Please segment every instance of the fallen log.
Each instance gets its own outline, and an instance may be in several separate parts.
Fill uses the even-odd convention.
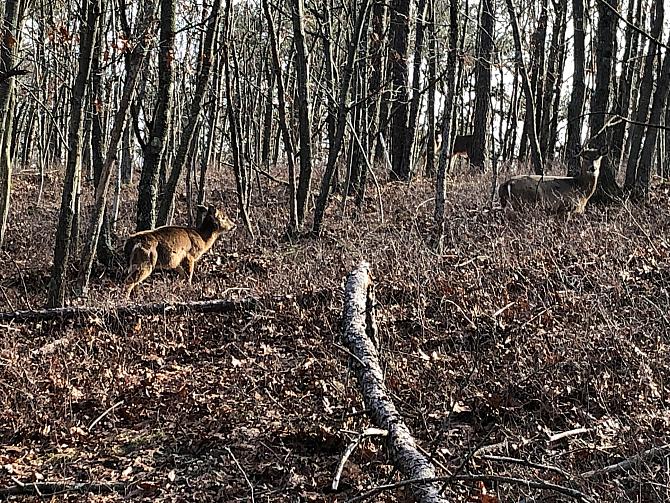
[[[436,474],[433,465],[418,449],[409,429],[404,422],[387,391],[374,340],[376,340],[376,326],[374,308],[374,293],[369,264],[364,261],[348,276],[345,289],[343,328],[343,339],[352,356],[352,365],[360,386],[366,408],[371,419],[377,427],[389,431],[386,442],[390,457],[395,467],[407,478],[420,481],[409,486],[417,502],[424,503],[446,502],[446,498],[440,494],[440,487],[435,481]]]
[[[103,308],[87,306],[76,306],[35,310],[26,310],[0,313],[0,322],[23,322],[46,321],[58,319],[64,320],[87,317],[97,317],[103,319],[113,318],[118,319],[131,316],[161,314],[208,313],[226,313],[251,310],[257,306],[257,300],[253,298],[248,298],[237,301],[219,299],[200,301],[141,304],[120,306],[109,308]]]

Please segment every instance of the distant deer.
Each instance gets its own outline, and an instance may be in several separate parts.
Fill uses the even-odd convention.
[[[233,222],[221,211],[210,205],[202,222],[197,228],[177,226],[164,226],[151,230],[139,232],[131,235],[127,238],[124,247],[125,254],[128,260],[128,274],[125,281],[126,297],[130,298],[132,291],[156,269],[174,269],[191,283],[195,262],[210,249],[221,234],[234,228]]]
[[[470,158],[471,156],[472,147],[474,135],[456,135],[451,155],[452,157],[458,155],[465,157]]]
[[[583,213],[588,201],[596,189],[602,156],[600,155],[595,159],[583,158],[580,171],[575,177],[561,176],[524,175],[514,176],[499,186],[499,196],[501,205],[504,209],[508,201],[514,210],[524,206],[540,206],[551,212],[557,213],[578,214]]]
[[[456,135],[452,152],[450,157],[459,156],[470,158],[471,149],[474,135]],[[441,150],[442,135],[440,129],[436,128],[435,135],[435,152],[436,158],[439,158]],[[425,160],[427,148],[427,135],[421,148],[420,158]]]

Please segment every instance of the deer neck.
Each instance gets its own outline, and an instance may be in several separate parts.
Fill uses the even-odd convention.
[[[206,218],[197,229],[198,233],[206,244],[206,249],[210,248],[219,236],[221,232],[219,230],[212,221]]]

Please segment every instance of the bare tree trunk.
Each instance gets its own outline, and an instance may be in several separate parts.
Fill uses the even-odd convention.
[[[87,0],[82,5],[80,33],[79,67],[71,98],[71,112],[68,136],[68,157],[54,252],[53,265],[48,292],[47,303],[49,307],[58,307],[64,305],[67,268],[68,268],[73,224],[75,217],[75,199],[81,173],[80,157],[83,140],[83,134],[84,98],[89,79],[92,62],[92,55],[96,28],[100,14],[100,0]]]
[[[554,17],[549,56],[547,60],[547,66],[546,75],[544,83],[544,92],[545,98],[543,102],[543,109],[541,114],[540,143],[543,157],[546,161],[550,161],[553,156],[552,133],[551,123],[554,118],[552,114],[554,103],[558,107],[557,100],[560,96],[563,67],[561,59],[565,38],[566,22],[567,0],[554,0],[553,5]]]
[[[408,124],[408,90],[409,74],[407,62],[408,54],[410,0],[393,0],[391,8],[391,54],[390,61],[393,90],[393,100],[391,110],[391,157],[392,167],[390,175],[392,180],[409,180],[409,166],[404,163],[405,142],[409,141],[407,128]]]
[[[269,9],[268,0],[262,0],[263,10],[267,23],[274,69],[277,83],[279,125],[287,158],[289,190],[289,221],[287,231],[289,235],[295,235],[298,231],[297,207],[296,196],[294,156],[294,149],[287,121],[284,83],[279,56],[277,41],[274,25]]]
[[[292,16],[294,43],[296,51],[296,70],[297,88],[299,101],[298,106],[300,153],[300,169],[299,180],[296,194],[298,226],[303,226],[311,182],[312,166],[311,123],[310,116],[310,96],[308,85],[310,76],[305,44],[304,25],[304,0],[292,0]]]
[[[574,46],[574,67],[571,98],[568,108],[566,151],[565,155],[568,166],[568,175],[575,176],[580,166],[579,154],[581,149],[582,112],[585,102],[585,24],[583,0],[572,0],[573,8]]]
[[[425,176],[432,178],[435,174],[435,149],[436,130],[435,105],[436,86],[437,44],[437,37],[435,9],[435,4],[436,0],[428,0],[429,17],[428,19],[429,27],[428,78],[429,82],[428,93],[428,103],[427,118],[428,122],[426,147]]]
[[[0,15],[0,35],[2,39],[0,45],[0,72],[4,72],[3,78],[0,82],[0,248],[3,244],[5,236],[9,211],[12,182],[12,160],[9,155],[10,143],[12,137],[13,119],[12,97],[14,92],[14,79],[11,72],[15,65],[16,52],[18,48],[17,39],[20,35],[19,0],[6,0],[5,5],[4,18]]]
[[[445,233],[446,174],[451,158],[452,146],[451,142],[452,132],[452,114],[454,107],[454,96],[456,84],[456,65],[458,42],[458,0],[449,0],[449,18],[450,22],[449,41],[447,60],[446,90],[444,115],[441,121],[442,127],[442,136],[437,178],[436,179],[436,189],[434,218],[436,230],[436,243],[438,249],[442,249]]]
[[[215,34],[217,30],[221,7],[221,0],[214,0],[207,23],[207,28],[200,53],[201,57],[200,67],[196,79],[196,86],[190,106],[186,125],[183,129],[178,148],[172,165],[172,169],[164,190],[156,225],[166,225],[173,205],[176,188],[180,178],[199,117],[203,99],[210,76],[213,58]]]
[[[649,125],[646,129],[644,144],[637,169],[636,177],[633,192],[633,197],[637,200],[642,200],[648,196],[651,171],[658,133],[658,126],[660,123],[666,104],[670,87],[670,51],[666,50],[660,74],[656,84],[649,120]]]
[[[651,38],[648,42],[648,50],[645,60],[645,65],[640,84],[639,95],[634,117],[637,124],[631,124],[629,134],[631,140],[625,178],[624,191],[629,193],[636,189],[637,172],[640,153],[642,149],[642,143],[645,130],[643,123],[647,122],[654,83],[654,67],[658,46]],[[658,1],[655,5],[654,16],[652,20],[651,35],[653,39],[658,39],[661,35],[664,17],[664,2]]]
[[[155,227],[158,198],[158,178],[167,136],[170,125],[168,121],[172,102],[174,76],[175,26],[175,0],[161,0],[159,57],[158,72],[159,78],[157,99],[154,110],[149,137],[144,150],[144,158],[138,190],[138,196],[136,222],[137,230],[146,230]]]
[[[382,91],[385,71],[388,66],[384,64],[387,45],[386,34],[386,29],[387,7],[383,2],[374,2],[372,7],[371,20],[371,25],[372,33],[369,48],[371,60],[369,92],[374,98],[370,106],[369,116],[371,120],[370,129],[374,141],[371,141],[370,148],[374,149],[369,157],[375,159],[382,155],[382,151],[379,140],[381,132],[386,128],[386,115],[382,110],[382,103],[385,102],[384,95]]]
[[[418,115],[422,92],[420,88],[420,80],[424,38],[424,34],[426,10],[426,0],[418,0],[416,19],[416,31],[412,83],[412,93],[407,130],[407,134],[404,142],[403,165],[408,173],[408,177],[411,177],[413,161],[412,156],[412,151],[416,134]]]
[[[598,16],[597,35],[595,54],[596,66],[595,85],[590,104],[590,128],[592,137],[589,146],[598,149],[606,148],[608,144],[608,136],[603,129],[605,125],[605,116],[608,106],[614,61],[616,55],[614,50],[617,24],[617,16],[611,9],[618,10],[618,0],[611,0],[608,5],[598,2]],[[604,156],[601,162],[597,188],[591,201],[596,202],[610,202],[620,196],[620,189],[616,181],[616,174],[608,156]]]
[[[493,43],[495,4],[495,0],[483,0],[481,7],[478,49],[476,64],[475,104],[473,134],[473,147],[471,152],[470,161],[474,167],[484,172],[488,162],[488,156],[487,139],[490,131],[488,122],[491,84],[491,62]]]
[[[621,74],[619,80],[618,90],[616,103],[613,112],[624,117],[628,117],[631,102],[632,84],[635,72],[638,52],[639,33],[626,24],[626,32]],[[614,126],[613,125],[610,144],[613,150],[612,158],[618,167],[627,158],[626,151],[626,145],[624,141],[626,128],[626,122],[622,121]],[[642,0],[629,0],[629,7],[627,17],[628,21],[635,25],[639,25],[641,18],[642,4]]]
[[[239,213],[248,232],[253,240],[254,235],[247,209],[247,186],[250,182],[247,175],[243,152],[239,112],[240,107],[238,85],[233,85],[229,60],[230,56],[229,44],[232,39],[231,34],[231,16],[232,0],[226,0],[226,5],[224,13],[224,35],[222,44],[224,63],[224,70],[231,149],[233,157],[233,167],[235,175]]]
[[[331,183],[337,159],[342,146],[347,119],[348,110],[347,101],[352,78],[356,52],[362,35],[362,30],[369,12],[369,0],[362,0],[356,18],[354,30],[348,50],[346,63],[343,69],[338,101],[337,127],[334,144],[329,150],[328,162],[321,183],[320,190],[315,209],[313,228],[313,234],[321,235],[323,219],[328,201]]]
[[[528,74],[523,59],[522,52],[521,39],[516,14],[511,0],[506,0],[510,18],[515,45],[515,54],[516,62],[518,66],[525,95],[526,103],[527,116],[531,117],[535,117],[535,103]],[[534,120],[531,120],[528,135],[530,143],[531,157],[535,173],[538,174],[543,174],[544,166]]]
[[[102,94],[100,61],[103,43],[102,28],[102,23],[99,23],[96,32],[91,71],[91,83],[89,92],[90,98],[91,132],[91,159],[93,167],[93,180],[96,187],[99,183],[104,161],[103,153],[104,147],[102,116],[101,112],[103,100]],[[106,208],[103,220],[97,251],[100,261],[106,265],[110,265],[114,256],[114,252],[111,241],[109,215]],[[101,12],[105,13],[105,2],[101,0]]]
[[[107,198],[112,171],[116,158],[118,145],[126,122],[127,113],[134,95],[140,72],[144,64],[149,46],[149,41],[153,34],[152,27],[155,14],[154,0],[144,0],[140,15],[137,33],[134,38],[136,42],[130,56],[130,70],[124,83],[122,96],[116,111],[103,166],[95,193],[95,202],[90,221],[87,238],[82,253],[82,263],[78,279],[78,286],[82,294],[86,292],[96,254],[96,250],[107,202]]]

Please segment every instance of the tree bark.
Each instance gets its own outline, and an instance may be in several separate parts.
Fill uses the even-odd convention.
[[[232,0],[226,0],[226,5],[224,13],[224,35],[222,43],[222,49],[224,61],[224,71],[230,139],[230,144],[232,153],[238,203],[238,210],[247,231],[253,240],[254,236],[247,208],[248,200],[248,184],[250,184],[243,153],[243,145],[240,122],[240,112],[238,76],[232,74],[230,66],[230,46],[232,42],[231,31],[231,18]],[[236,58],[233,50],[232,58]]]
[[[347,99],[349,92],[352,78],[356,52],[362,35],[362,29],[369,14],[369,0],[362,0],[356,18],[354,30],[348,49],[346,64],[343,68],[338,100],[337,127],[334,145],[329,149],[328,162],[321,183],[319,195],[316,203],[312,233],[318,236],[321,234],[323,219],[328,201],[331,183],[335,168],[336,162],[342,146],[348,113]]]
[[[174,77],[175,25],[175,0],[160,0],[161,13],[160,18],[160,34],[158,72],[159,78],[157,91],[158,95],[154,110],[153,118],[150,122],[151,128],[144,152],[144,158],[138,190],[136,225],[138,231],[151,229],[155,226],[158,197],[158,178],[169,127],[169,120],[172,101]]]
[[[547,67],[544,85],[545,98],[543,103],[542,122],[540,129],[540,141],[543,158],[548,162],[553,158],[553,133],[556,129],[551,126],[558,122],[556,115],[558,111],[561,89],[561,85],[563,70],[563,60],[566,25],[567,0],[553,0],[554,22],[552,31],[549,56],[547,60]]]
[[[478,50],[476,63],[475,104],[473,132],[473,147],[471,151],[470,161],[473,166],[484,173],[488,162],[487,138],[491,127],[488,122],[491,82],[491,61],[493,45],[495,0],[483,0],[481,7]]]
[[[630,109],[632,90],[632,82],[635,75],[636,62],[638,55],[638,43],[640,38],[638,32],[633,29],[630,25],[626,25],[626,30],[624,50],[622,61],[622,68],[619,80],[616,104],[613,113],[620,115],[628,118]],[[610,143],[614,151],[612,158],[618,166],[627,159],[626,151],[626,144],[624,141],[626,129],[626,122],[623,121],[613,126],[611,136],[612,140]],[[630,0],[627,18],[629,22],[635,25],[639,25],[641,19],[642,5],[642,0]]]
[[[425,171],[425,176],[432,178],[435,174],[436,132],[436,112],[435,107],[437,64],[437,35],[435,9],[435,4],[436,0],[428,0],[429,17],[428,21],[429,25],[428,80],[429,80],[427,120],[428,122],[427,133]]]
[[[405,181],[409,180],[410,175],[409,166],[404,161],[405,144],[408,140],[408,93],[409,73],[407,61],[408,54],[410,0],[393,0],[391,8],[391,21],[390,25],[391,37],[390,71],[393,88],[391,114],[391,159],[392,167],[390,175],[391,179]]]
[[[196,80],[196,86],[190,106],[186,124],[181,134],[179,145],[174,159],[172,163],[172,169],[165,187],[161,202],[156,225],[166,225],[174,202],[175,191],[183,170],[193,135],[198,121],[203,99],[210,76],[213,58],[215,35],[217,31],[221,8],[221,0],[214,0],[207,23],[206,31],[200,52],[201,56],[201,61]]]
[[[630,145],[630,150],[626,170],[624,192],[629,193],[636,189],[637,171],[645,128],[643,124],[647,122],[654,83],[654,67],[657,54],[658,46],[651,38],[648,42],[648,50],[645,60],[645,64],[640,83],[638,100],[634,118],[635,124],[631,124],[629,129]],[[664,18],[664,2],[659,1],[655,3],[654,16],[652,20],[651,37],[658,39],[661,34]]]
[[[268,30],[270,42],[270,46],[277,83],[278,105],[279,125],[286,153],[288,170],[289,208],[289,220],[287,230],[290,236],[298,233],[298,227],[295,177],[294,154],[294,150],[287,119],[284,83],[279,56],[277,40],[273,21],[269,9],[268,0],[262,0],[262,4],[265,17],[268,24]]]
[[[53,266],[48,289],[47,304],[50,307],[62,306],[65,301],[66,274],[69,263],[72,228],[75,217],[75,199],[81,173],[80,157],[83,138],[84,98],[90,75],[96,27],[100,16],[101,8],[100,0],[87,0],[82,3],[79,56],[78,60],[79,66],[72,93],[71,100],[70,121],[68,135],[68,153],[65,178],[62,196],[53,260]]]
[[[99,183],[104,161],[103,152],[104,148],[102,111],[104,102],[102,94],[100,58],[101,58],[103,41],[102,34],[102,23],[98,23],[93,54],[91,73],[90,99],[91,131],[91,159],[93,167],[93,180],[96,187]],[[106,265],[111,265],[114,255],[111,239],[109,213],[106,208],[98,243],[97,252],[100,261]],[[101,12],[105,13],[105,2],[101,0]]]
[[[412,171],[412,152],[416,135],[417,123],[422,91],[420,88],[420,83],[421,67],[423,54],[426,8],[426,0],[418,0],[416,19],[416,29],[412,84],[412,95],[409,114],[407,133],[404,143],[403,164],[406,168],[409,177],[411,177]]]
[[[395,406],[385,386],[385,376],[379,361],[374,293],[369,263],[363,261],[347,278],[344,295],[343,339],[352,355],[351,364],[357,377],[368,413],[375,425],[388,431],[387,442],[390,457],[395,467],[407,478],[434,478],[436,473],[432,464],[419,450],[400,413]],[[445,498],[440,495],[441,491],[437,482],[409,486],[416,501],[422,503],[431,503],[446,502]]]
[[[582,114],[585,102],[585,24],[583,0],[572,0],[573,9],[574,45],[574,67],[571,97],[568,108],[566,152],[565,156],[567,163],[569,176],[575,176],[580,168],[579,154],[581,150],[581,136]]]
[[[296,197],[298,226],[302,226],[304,221],[311,182],[312,170],[312,154],[310,108],[310,95],[308,87],[310,73],[305,45],[304,24],[304,0],[292,0],[292,18],[294,42],[296,53],[296,72],[297,88],[299,101],[298,106],[300,153],[300,171]]]
[[[531,117],[535,117],[535,103],[529,78],[523,58],[522,53],[521,39],[515,10],[511,0],[506,0],[509,13],[515,46],[515,58],[520,74],[526,101],[527,116]],[[544,164],[538,139],[535,121],[531,119],[528,131],[528,137],[530,144],[531,154],[531,158],[535,173],[541,175],[544,170]]]
[[[656,142],[659,130],[657,126],[661,123],[661,118],[663,114],[666,104],[670,87],[670,51],[666,50],[662,65],[661,72],[657,81],[649,118],[649,124],[646,128],[645,138],[637,170],[635,182],[633,190],[633,198],[637,200],[643,200],[648,194],[653,157],[656,147]]]
[[[445,232],[446,177],[449,163],[451,162],[452,142],[452,114],[454,107],[454,98],[456,83],[456,65],[458,46],[458,0],[449,0],[449,43],[447,57],[446,93],[444,115],[441,121],[442,127],[441,147],[436,182],[436,189],[434,219],[436,231],[436,242],[438,249],[442,248]]]
[[[12,160],[9,154],[9,149],[13,126],[12,99],[14,91],[14,80],[12,76],[18,73],[13,72],[18,44],[17,39],[20,35],[19,10],[20,0],[5,0],[4,17],[0,14],[0,35],[2,39],[0,45],[0,72],[3,72],[3,77],[0,81],[0,247],[2,247],[5,236],[9,211],[12,182]]]
[[[134,38],[136,42],[130,56],[130,70],[124,83],[122,96],[116,111],[103,166],[100,176],[99,182],[96,186],[94,207],[91,216],[87,239],[82,252],[81,268],[79,273],[78,284],[81,294],[86,292],[96,254],[97,245],[107,204],[107,199],[113,166],[116,160],[117,150],[126,121],[127,113],[134,95],[140,72],[148,53],[149,41],[153,34],[152,27],[155,14],[155,7],[154,0],[144,0],[140,15],[137,32]]]

